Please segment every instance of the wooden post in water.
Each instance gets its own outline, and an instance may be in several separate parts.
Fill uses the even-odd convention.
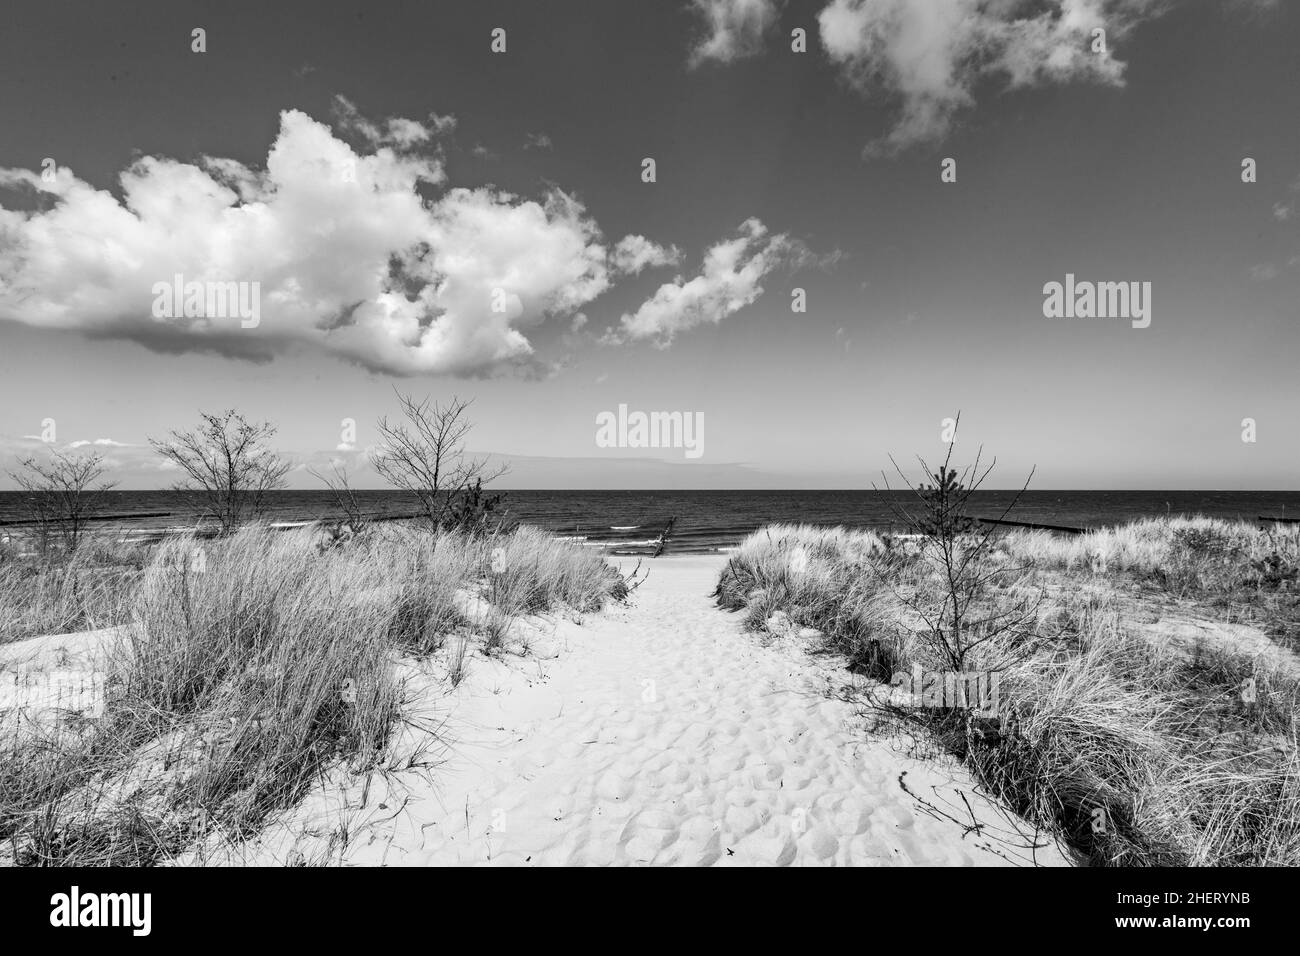
[[[668,522],[661,533],[657,542],[655,550],[652,557],[659,557],[663,552],[675,522],[675,516],[668,521]]]

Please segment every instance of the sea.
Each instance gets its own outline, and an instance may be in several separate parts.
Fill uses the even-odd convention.
[[[793,523],[905,532],[906,522],[897,509],[916,499],[906,491],[844,490],[754,491],[518,490],[506,492],[505,506],[512,517],[576,542],[614,554],[637,554],[658,549],[665,528],[672,527],[663,541],[663,554],[716,553],[733,549],[745,536],[770,523]],[[1300,492],[1250,491],[1093,491],[1089,490],[1027,491],[1016,501],[1016,491],[980,490],[973,495],[970,512],[974,517],[1001,518],[1015,500],[1006,520],[1089,530],[1153,516],[1202,515],[1255,522],[1262,517],[1300,518]],[[173,491],[113,491],[108,493],[103,512],[113,518],[96,526],[136,537],[194,525],[199,516],[183,494]],[[265,515],[273,523],[289,525],[335,518],[340,513],[329,491],[284,491],[269,495]],[[357,491],[358,500],[369,515],[391,519],[417,510],[412,497],[389,491]],[[0,533],[22,530],[22,498],[18,492],[0,492]]]

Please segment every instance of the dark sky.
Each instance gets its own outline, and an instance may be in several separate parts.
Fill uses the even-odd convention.
[[[936,0],[913,31],[876,26],[878,43],[854,60],[827,9],[856,23],[902,0],[789,1],[469,3],[16,3],[0,33],[0,169],[40,171],[47,156],[81,185],[55,196],[10,177],[0,199],[0,335],[0,469],[36,445],[45,418],[57,421],[58,445],[100,441],[127,487],[167,485],[144,442],[194,420],[197,410],[232,406],[279,424],[282,447],[303,463],[361,454],[398,389],[475,398],[475,448],[515,458],[514,486],[869,487],[889,455],[936,454],[942,419],[962,410],[962,444],[984,443],[1008,486],[1037,464],[1036,487],[1294,488],[1300,454],[1300,282],[1300,7],[1294,4],[1078,0],[1069,6],[1106,13],[1114,72],[1065,66],[1030,42],[1036,9],[1061,6]],[[262,281],[263,321],[258,329],[167,329],[148,319],[152,281],[207,268]],[[596,448],[595,416],[618,407],[704,413],[703,457]],[[1151,282],[1152,323],[1043,317],[1043,286],[1070,273],[1084,280]],[[398,176],[417,160],[436,172],[384,205],[341,198],[302,170],[335,148],[374,158],[376,174]],[[412,324],[451,329],[421,347],[384,339],[392,298],[376,293],[415,235],[436,251],[403,264],[442,290]],[[274,145],[281,158],[259,194],[224,203],[205,192],[202,157],[231,158],[261,176]],[[675,259],[620,273],[602,257],[631,234]],[[521,314],[505,324],[487,315],[484,295],[501,283],[518,292]],[[415,146],[384,137],[394,116],[433,128],[455,117]],[[358,304],[370,319],[329,334],[313,324]],[[128,212],[119,175],[134,163],[152,163]],[[709,8],[738,17],[708,57]],[[342,419],[359,423],[354,447],[339,448]],[[1241,183],[1242,157],[1258,161],[1258,183]],[[808,53],[790,51],[793,28],[808,30]],[[944,157],[957,159],[957,183],[939,181]],[[1031,63],[1036,71],[1016,85],[1008,63]],[[507,29],[507,52],[489,50],[493,28]],[[793,288],[807,290],[807,313],[790,311]],[[1256,419],[1258,442],[1242,443],[1242,419]],[[206,29],[207,52],[191,52],[192,28]],[[642,158],[655,158],[657,182],[641,182]],[[989,40],[995,26],[1023,39]]]

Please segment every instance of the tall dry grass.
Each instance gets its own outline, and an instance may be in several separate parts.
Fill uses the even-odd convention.
[[[499,648],[500,629],[516,618],[564,605],[580,612],[599,610],[607,601],[622,599],[628,591],[623,577],[598,554],[524,525],[506,533],[479,535],[452,533],[431,534],[415,526],[373,529],[356,544],[370,556],[363,572],[380,598],[397,605],[391,634],[399,643],[424,653],[438,648],[448,635],[464,629],[484,634],[491,649]]]
[[[327,767],[342,765],[359,772],[381,765],[401,700],[394,669],[399,655],[433,653],[452,632],[461,632],[451,649],[453,681],[464,677],[466,648],[476,636],[486,650],[491,644],[490,625],[478,611],[520,616],[564,603],[587,611],[625,593],[623,579],[598,556],[526,528],[501,536],[434,535],[399,526],[373,528],[338,546],[325,546],[312,531],[279,532],[254,524],[227,538],[205,541],[183,536],[158,546],[129,600],[130,621],[110,649],[103,714],[93,721],[74,715],[50,724],[0,727],[0,853],[21,864],[150,865],[212,840],[240,840],[257,832],[269,815],[295,804]]]
[[[1275,526],[1264,530],[1254,525],[1214,518],[1181,516],[1161,519],[1145,519],[1080,535],[1063,536],[1041,531],[1017,531],[1007,534],[1002,543],[1011,555],[1031,560],[1038,566],[1082,571],[1094,569],[1107,573],[1132,572],[1154,576],[1177,591],[1226,590],[1249,584],[1277,584],[1285,580],[1295,581],[1300,564],[1300,526]]]
[[[203,544],[201,564],[195,565],[196,542],[182,537],[159,547],[133,598],[133,622],[110,649],[107,679],[108,696],[99,720],[9,737],[12,757],[27,769],[0,785],[0,836],[10,836],[18,862],[43,864],[154,863],[215,832],[233,839],[252,834],[268,814],[297,800],[325,764],[342,760],[360,768],[376,761],[397,711],[398,693],[384,636],[392,611],[382,605],[356,600],[355,579],[343,556],[320,555],[302,535],[281,535],[255,525],[225,540]]]
[[[1017,647],[983,646],[970,668],[999,670],[1001,706],[1007,719],[998,735],[973,735],[969,715],[950,709],[893,706],[883,684],[916,662],[928,671],[946,669],[923,634],[926,621],[904,616],[920,592],[941,603],[944,585],[909,544],[897,545],[868,533],[777,526],[749,536],[721,575],[716,596],[722,606],[745,611],[750,627],[807,626],[823,632],[859,672],[878,681],[862,698],[872,714],[924,728],[936,741],[964,760],[985,787],[1026,818],[1055,832],[1081,856],[1100,865],[1294,865],[1300,862],[1300,769],[1297,756],[1297,680],[1221,649],[1201,648],[1193,655],[1151,641],[1127,628],[1105,586],[1070,588],[1038,607],[1032,642]],[[991,612],[1034,585],[1035,561],[1057,568],[1079,553],[1067,538],[1061,546],[1038,535],[1019,535],[1008,541],[1000,559],[1030,569],[990,596]],[[1155,562],[1155,548],[1177,548],[1180,523],[1163,530],[1146,523],[1110,539],[1114,554]],[[1253,679],[1253,700],[1242,692],[1247,680]],[[1091,585],[1103,579],[1088,571]]]
[[[1300,526],[1276,525],[1264,529],[1247,523],[1200,517],[1177,517],[1166,519],[1150,519],[1074,537],[1058,537],[1042,532],[1017,532],[1007,536],[1004,543],[1011,556],[1069,573],[1109,576],[1122,575],[1139,585],[1201,606],[1228,621],[1253,623],[1281,644],[1300,650]]]
[[[51,551],[44,554],[24,554],[13,545],[0,558],[0,644],[46,634],[57,634],[116,626],[129,619],[129,599],[138,582],[149,555],[144,549],[103,537],[86,536],[77,551],[70,556]]]

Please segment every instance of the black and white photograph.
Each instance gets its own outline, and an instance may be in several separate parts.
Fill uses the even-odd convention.
[[[1267,921],[1239,878],[1300,865],[1300,5],[1289,0],[129,0],[7,0],[0,14],[0,865],[17,886],[37,867],[44,890],[24,921],[127,938],[157,935],[168,909],[147,872],[216,887],[331,887],[376,868],[902,868],[840,885],[889,902],[940,879],[934,868],[999,868],[960,892],[978,907],[1007,890],[1050,898],[1088,870],[1114,881],[1074,909],[1111,939],[1196,932],[1231,946]]]

